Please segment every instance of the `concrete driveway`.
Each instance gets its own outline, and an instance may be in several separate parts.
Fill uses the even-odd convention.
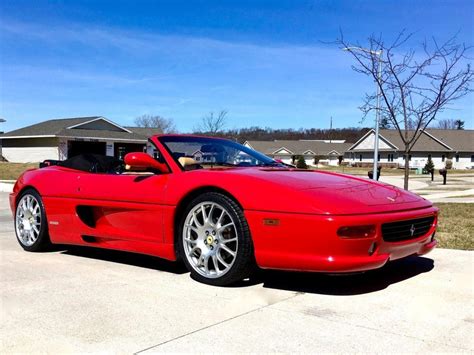
[[[473,352],[473,252],[438,250],[424,257],[416,257],[397,262],[377,271],[354,276],[329,276],[299,273],[263,272],[255,279],[230,288],[211,287],[193,281],[181,266],[145,256],[85,248],[60,248],[55,252],[33,254],[22,251],[15,239],[10,213],[7,209],[7,194],[0,192],[0,282],[1,304],[0,353],[37,352],[61,353],[66,352],[117,352],[124,353],[157,352],[342,352]]]

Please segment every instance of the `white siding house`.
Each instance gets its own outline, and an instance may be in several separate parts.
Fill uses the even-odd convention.
[[[319,164],[334,165],[338,165],[343,159],[345,151],[352,145],[344,141],[310,140],[274,140],[272,141],[246,141],[243,145],[260,152],[275,159],[280,160],[287,164],[295,164],[298,157],[303,156],[308,166],[316,166]]]
[[[134,127],[123,127],[103,117],[95,116],[87,117],[56,119],[45,121],[9,132],[0,135],[0,139],[2,148],[1,153],[3,158],[8,161],[22,163],[39,162],[47,159],[62,160],[81,153],[96,153],[123,158],[124,154],[131,151],[141,151],[145,146],[148,137],[162,132],[158,130]]]
[[[422,132],[408,157],[410,168],[423,168],[430,157],[433,162],[436,169],[444,168],[447,160],[450,158],[453,164],[453,169],[474,169],[474,130],[427,130]],[[397,130],[380,130],[379,139],[379,161],[381,165],[403,167],[405,164],[404,149],[403,142]],[[373,154],[375,133],[372,129],[350,147],[346,153],[346,157],[352,165],[359,165],[365,163],[372,163],[374,158]],[[415,132],[408,132],[412,135]]]

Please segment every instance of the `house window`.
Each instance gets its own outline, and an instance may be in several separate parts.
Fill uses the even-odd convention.
[[[430,154],[428,154],[428,160],[431,160],[432,159],[432,155]]]
[[[473,162],[474,164],[474,155],[471,155],[471,162]]]
[[[362,154],[360,154],[359,157],[359,161],[362,161]]]
[[[381,157],[379,153],[378,156],[377,160],[378,160],[379,162]]]
[[[455,158],[456,162],[459,162],[460,155],[458,154],[456,154]]]
[[[388,153],[388,160],[389,162],[393,162],[394,160],[394,154],[390,153],[389,155]]]
[[[443,153],[442,158],[442,162],[446,161],[445,160],[445,156]]]

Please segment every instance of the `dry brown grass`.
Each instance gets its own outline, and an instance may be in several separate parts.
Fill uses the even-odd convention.
[[[370,167],[366,167],[338,166],[325,166],[321,165],[317,168],[310,167],[312,169],[323,170],[355,175],[362,175],[367,176],[367,173],[372,169]],[[382,168],[381,176],[404,176],[404,169],[400,168]],[[455,175],[474,174],[474,170],[466,169],[453,169],[448,171],[448,177],[448,181],[454,181],[449,178],[450,175]],[[410,177],[421,178],[426,178],[430,176],[427,174],[417,175],[415,170],[411,169],[410,172]],[[435,179],[441,179],[438,173],[436,170]]]
[[[36,168],[38,167],[38,163],[16,163],[0,162],[0,180],[15,180],[19,177],[21,173],[28,169],[32,168]]]
[[[363,167],[340,166],[321,166],[317,168],[310,168],[312,169],[325,171],[329,171],[347,174],[356,175],[360,175],[367,176],[368,172],[372,169],[368,167],[361,168]],[[387,176],[403,176],[405,170],[394,168],[382,168],[382,173],[381,171],[382,176],[386,175]],[[415,175],[415,170],[410,171],[410,175]]]
[[[439,246],[443,248],[469,250],[474,250],[474,204],[466,203],[440,203],[436,205],[440,210],[438,229],[436,236],[439,242]]]

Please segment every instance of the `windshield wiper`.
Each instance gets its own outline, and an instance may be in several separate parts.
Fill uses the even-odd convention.
[[[238,165],[230,163],[224,162],[203,162],[199,164],[203,165],[218,166],[222,166],[237,167]]]
[[[266,163],[260,164],[257,166],[270,167],[284,167],[284,164],[276,162],[272,162],[270,163]]]

